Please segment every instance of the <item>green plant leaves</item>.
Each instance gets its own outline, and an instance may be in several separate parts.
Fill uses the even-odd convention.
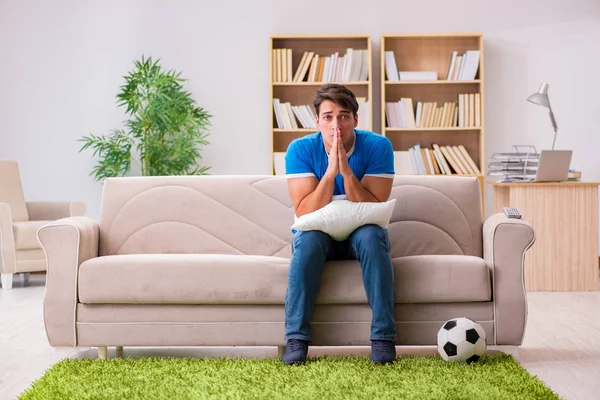
[[[186,175],[205,174],[210,167],[199,166],[196,161],[201,159],[200,149],[209,144],[207,139],[211,115],[202,108],[198,107],[189,92],[185,91],[182,84],[185,80],[180,77],[182,73],[171,70],[165,71],[159,64],[160,59],[155,61],[150,57],[146,58],[142,56],[142,59],[134,62],[135,69],[125,76],[125,84],[120,87],[121,91],[117,95],[117,106],[126,107],[126,112],[131,118],[124,123],[125,129],[116,131],[107,136],[84,136],[80,141],[84,142],[80,152],[90,148],[94,150],[93,156],[98,158],[99,163],[90,174],[98,181],[108,177],[125,175],[130,171],[131,151],[134,145],[139,155],[143,175]]]
[[[122,176],[128,173],[130,169],[131,155],[131,148],[133,144],[133,139],[122,130],[114,131],[110,136],[96,136],[91,134],[79,140],[85,143],[80,150],[80,152],[89,148],[93,148],[93,156],[99,157],[102,161],[99,165],[95,166],[91,173],[98,182],[108,177],[118,176]]]

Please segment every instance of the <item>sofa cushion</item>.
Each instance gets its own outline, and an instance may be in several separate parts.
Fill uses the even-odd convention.
[[[458,302],[491,301],[492,296],[491,289],[491,272],[486,262],[481,258],[472,256],[452,255],[422,255],[396,258],[392,260],[394,264],[397,293],[397,303],[443,303]]]
[[[41,249],[41,245],[38,240],[37,231],[43,226],[51,221],[27,221],[25,222],[13,222],[13,231],[16,250],[35,249]]]
[[[288,275],[289,259],[277,257],[236,255],[188,254],[146,254],[134,255],[105,256],[86,260],[79,268],[79,302],[89,304],[284,304]],[[490,273],[486,264],[482,259],[470,256],[412,256],[393,260],[398,303],[453,302],[489,301],[491,297]],[[359,261],[328,261],[324,266],[321,288],[317,300],[317,304],[367,304]]]

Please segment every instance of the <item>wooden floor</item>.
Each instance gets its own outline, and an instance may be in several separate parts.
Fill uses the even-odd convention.
[[[547,293],[537,292],[529,294],[529,316],[524,344],[519,349],[519,360],[530,373],[535,374],[560,395],[567,399],[600,399],[600,292]],[[24,287],[20,280],[16,279],[12,290],[0,290],[0,399],[14,399],[56,361],[55,351],[48,344],[43,327],[42,306],[44,291],[44,275],[32,275],[28,284]],[[152,349],[135,349],[125,348],[125,356],[160,355],[214,356],[218,355],[255,357],[276,356],[276,348],[239,348]],[[77,356],[96,356],[93,350],[77,353]],[[368,348],[355,349],[351,352],[368,354]],[[425,354],[433,349],[424,349]],[[314,355],[320,351],[312,350]]]

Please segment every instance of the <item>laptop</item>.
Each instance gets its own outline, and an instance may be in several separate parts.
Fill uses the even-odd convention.
[[[522,181],[529,182],[551,182],[568,181],[568,175],[572,154],[572,150],[541,150],[537,171],[535,177],[523,179]]]

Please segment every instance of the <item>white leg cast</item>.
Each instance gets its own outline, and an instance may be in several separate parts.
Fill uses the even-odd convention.
[[[496,352],[500,352],[511,355],[514,358],[518,361],[519,361],[519,346],[509,345],[499,345],[495,346],[488,346],[487,351],[488,349],[488,353],[492,354]]]
[[[7,290],[12,289],[13,278],[13,274],[11,273],[1,273],[1,278],[2,289]]]
[[[104,359],[104,360],[108,359],[107,348],[106,346],[100,346],[102,347],[98,347],[98,358],[100,359]]]
[[[116,349],[116,358],[122,358],[123,356],[123,346],[116,346],[115,351]]]
[[[278,350],[278,358],[282,358],[284,354],[285,350],[285,346],[277,346]]]
[[[29,282],[30,274],[30,273],[26,272],[28,273],[20,273],[20,277],[21,281],[24,285],[28,283]]]
[[[73,356],[86,351],[89,350],[89,347],[74,347],[61,346],[57,347],[54,347],[54,364],[64,359],[69,358],[77,358]]]

